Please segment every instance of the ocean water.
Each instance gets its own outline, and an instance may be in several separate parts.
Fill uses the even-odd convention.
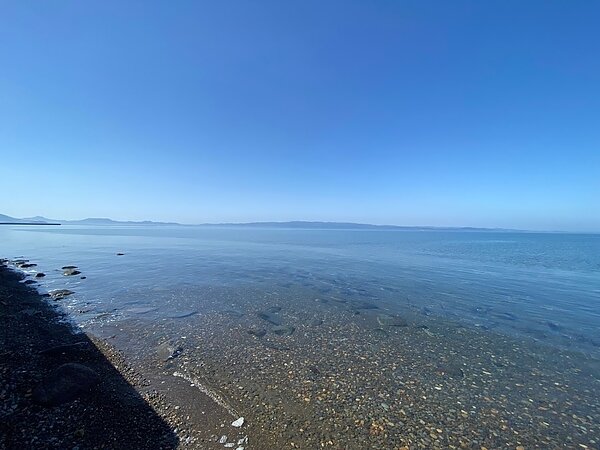
[[[183,377],[233,413],[247,418],[251,448],[349,448],[600,448],[600,234],[434,231],[314,230],[270,228],[174,227],[4,226],[0,228],[0,257],[29,259],[38,266],[26,270],[32,275],[41,270],[47,276],[35,279],[41,292],[70,288],[75,294],[53,303],[66,310],[76,327],[109,341],[129,356],[134,365],[166,383],[173,377]],[[64,277],[61,266],[76,265],[82,274]]]
[[[252,289],[259,296],[293,285],[353,298],[364,299],[392,310],[410,310],[424,316],[440,316],[473,326],[592,354],[600,354],[600,234],[433,231],[314,230],[199,227],[171,227],[5,226],[0,229],[2,256],[7,258],[24,257],[36,262],[47,275],[41,282],[42,289],[68,288],[77,292],[65,304],[68,309],[90,310],[74,319],[84,327],[99,320],[123,320],[142,311],[151,320],[203,309],[192,296],[175,298],[178,291],[187,296],[195,287],[218,286],[244,290]],[[61,266],[76,264],[86,279],[62,276]],[[161,293],[170,290],[168,302]]]

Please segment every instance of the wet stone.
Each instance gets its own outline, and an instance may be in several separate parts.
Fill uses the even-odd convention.
[[[64,298],[70,295],[74,294],[74,292],[70,290],[66,289],[56,289],[58,290],[53,290],[49,292],[50,297],[51,297],[55,300],[59,300]]]
[[[223,311],[223,314],[234,317],[235,318],[240,318],[244,315],[243,312],[233,309],[228,309]]]
[[[183,353],[184,349],[183,345],[179,345],[169,341],[168,341],[159,345],[157,349],[157,353],[160,359],[164,361],[168,361],[174,359],[178,357]]]
[[[64,270],[63,273],[64,276],[70,276],[77,275],[81,273],[79,270],[73,268],[69,268]]]
[[[356,302],[352,304],[352,309],[357,310],[368,310],[379,309],[379,307],[375,304],[371,302],[363,301],[359,302]]]
[[[282,325],[278,326],[274,326],[271,330],[274,334],[281,336],[288,336],[293,334],[295,330],[295,327],[287,325]]]
[[[128,309],[127,312],[134,314],[142,315],[158,311],[158,307],[148,306],[139,306],[141,307],[136,307]]]
[[[437,373],[443,376],[456,379],[460,379],[464,378],[464,372],[459,364],[455,363],[446,363],[438,365],[437,369]]]
[[[265,336],[267,332],[266,331],[265,329],[261,328],[252,328],[247,330],[247,333],[254,336],[259,337],[259,338]]]
[[[174,319],[178,319],[190,317],[195,315],[198,314],[198,311],[192,310],[187,310],[189,311],[184,311],[178,312],[168,315],[168,317]]]
[[[516,321],[518,318],[516,315],[508,312],[503,312],[496,314],[497,315],[495,316],[501,319],[512,321]]]
[[[41,278],[46,276],[45,273],[41,272],[39,272],[34,276],[37,278]]]
[[[562,327],[556,323],[554,322],[549,321],[545,324],[553,331],[558,332],[562,331]]]
[[[402,317],[397,315],[381,314],[376,317],[378,322],[381,326],[390,327],[404,327],[408,326],[408,322]]]
[[[259,311],[257,314],[258,317],[274,325],[278,326],[282,324],[282,320],[280,316],[273,312],[271,312],[267,310],[268,311]]]

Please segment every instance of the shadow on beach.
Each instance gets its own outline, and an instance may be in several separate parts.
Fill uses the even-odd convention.
[[[177,436],[169,426],[155,411],[150,402],[159,401],[152,391],[145,392],[146,401],[134,386],[143,389],[147,383],[124,364],[118,353],[83,334],[76,333],[64,320],[65,316],[33,288],[22,283],[24,276],[0,264],[0,449],[122,449],[173,449],[179,445]],[[83,380],[62,379],[73,368],[84,371]]]

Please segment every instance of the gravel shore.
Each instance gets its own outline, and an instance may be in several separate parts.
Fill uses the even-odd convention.
[[[40,295],[22,274],[0,266],[0,379],[0,449],[67,449],[255,449],[290,448],[373,449],[509,449],[518,450],[563,448],[594,449],[600,446],[600,406],[598,394],[600,362],[593,356],[550,347],[412,311],[396,312],[357,293],[341,294],[292,285],[265,296],[264,291],[223,287],[175,287],[155,293],[165,302],[193,298],[201,313],[170,305],[180,313],[158,320],[146,319],[142,309],[137,319],[97,322],[88,335],[75,332],[57,307],[72,292],[53,291],[53,298]],[[60,370],[70,374],[71,364],[82,365],[83,388],[74,399],[56,406],[41,403],[54,399],[48,383]]]

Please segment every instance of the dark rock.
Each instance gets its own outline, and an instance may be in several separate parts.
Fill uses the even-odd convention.
[[[100,376],[94,371],[88,367],[77,363],[68,363],[60,366],[52,372],[33,390],[32,395],[33,401],[39,404],[50,407],[70,402],[78,398],[84,393],[89,391],[100,382]]]
[[[295,329],[295,327],[287,325],[283,325],[279,326],[276,326],[271,329],[272,332],[280,336],[288,336],[294,333]]]
[[[81,276],[80,279],[83,279],[81,280],[88,278],[85,276]]]
[[[38,265],[34,263],[19,263],[21,264],[17,264],[17,267],[25,269],[26,268],[30,268],[35,267]]]
[[[63,265],[62,270],[74,269],[76,269],[79,267],[72,265],[66,265],[68,266],[64,266]]]
[[[59,300],[73,294],[74,292],[67,289],[58,289],[49,292],[50,297],[51,297],[55,300]]]
[[[187,311],[182,311],[178,312],[168,315],[169,318],[176,319],[186,318],[198,314],[198,311],[192,310],[185,310]]]
[[[45,273],[41,272],[39,272],[34,276],[37,278],[41,278],[46,276]]]
[[[119,252],[115,255],[119,256],[123,256],[125,254],[120,252]]]
[[[321,375],[321,370],[315,365],[309,365],[308,368],[312,374],[317,375]]]
[[[562,331],[563,328],[558,324],[554,322],[553,322],[550,321],[546,322],[547,326],[553,331],[560,332],[558,331]]]
[[[282,324],[282,319],[276,314],[272,312],[265,311],[261,311],[257,313],[258,317],[274,325],[278,326]]]
[[[127,312],[135,314],[139,314],[141,315],[150,313],[158,311],[158,307],[148,306],[139,306],[141,307],[136,307],[126,310]]]
[[[464,378],[464,373],[462,369],[459,364],[455,363],[448,363],[444,364],[440,364],[437,369],[438,374],[452,378],[456,379],[460,379]]]
[[[503,319],[512,321],[516,321],[518,318],[516,315],[509,312],[502,312],[495,315],[498,316],[496,317]]]
[[[72,268],[68,269],[65,269],[63,273],[64,276],[68,276],[79,275],[81,272],[76,269]]]
[[[396,315],[381,314],[376,317],[378,322],[381,326],[396,327],[404,327],[408,326],[408,323],[403,317]]]
[[[249,334],[260,338],[266,335],[266,330],[261,328],[260,329],[252,328],[250,329],[248,329],[247,332]]]
[[[421,310],[421,313],[426,316],[430,316],[432,314],[432,310],[431,309],[427,307],[423,307]]]
[[[24,284],[28,285],[33,284],[37,283],[36,282],[36,281],[28,279],[29,280],[24,281]]]
[[[378,306],[373,303],[365,301],[360,301],[362,302],[356,302],[352,304],[352,309],[358,310],[362,309],[369,310],[374,309],[378,309]]]

